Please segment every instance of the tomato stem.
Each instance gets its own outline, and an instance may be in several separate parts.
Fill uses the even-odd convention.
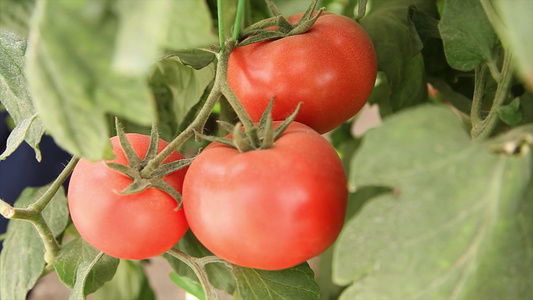
[[[241,29],[244,11],[244,0],[239,0],[238,3],[236,16],[234,26],[233,39],[231,40],[236,43],[239,37]]]
[[[166,252],[184,263],[192,269],[200,282],[201,285],[206,297],[206,300],[213,300],[219,298],[213,286],[210,284],[205,266],[207,264],[215,261],[210,259],[206,259],[209,257],[197,258],[192,256],[176,248],[172,248]],[[218,257],[216,263],[221,261]]]
[[[225,49],[224,50],[225,44],[224,24],[223,13],[223,9],[222,0],[217,0],[217,11],[219,39],[220,50],[218,54],[217,53],[217,58],[218,58],[224,53]]]
[[[498,111],[505,101],[507,97],[512,79],[513,69],[511,62],[512,60],[512,56],[509,51],[505,51],[501,74],[501,80],[498,84],[491,108],[486,118],[480,120],[481,102],[481,97],[474,97],[475,102],[473,103],[472,112],[473,115],[471,135],[474,140],[483,140],[489,137],[496,127],[499,121]],[[478,90],[475,94],[480,93]]]

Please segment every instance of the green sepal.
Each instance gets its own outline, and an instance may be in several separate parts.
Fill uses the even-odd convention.
[[[302,102],[299,102],[294,112],[285,120],[274,130],[274,140],[276,140],[280,137],[290,124],[292,122],[293,122],[302,104]]]
[[[243,41],[238,43],[238,46],[243,46],[259,42],[270,40],[278,39],[286,36],[286,34],[276,31],[262,30],[261,33],[252,36]]]
[[[266,0],[267,6],[269,10],[273,16],[277,16],[281,15],[281,13],[279,9],[275,3],[271,0]]]
[[[129,166],[111,162],[105,162],[108,167],[125,175],[131,178],[133,178],[137,176],[137,174],[134,169]]]
[[[130,194],[139,193],[143,191],[152,186],[150,179],[148,179],[140,178],[133,181],[134,182],[127,187],[127,188],[122,191],[118,192],[121,194]]]
[[[231,133],[233,132],[234,124],[232,124],[226,121],[218,120],[217,119],[217,123],[225,130],[229,133]]]
[[[274,17],[256,23],[243,30],[243,34],[239,38],[238,46],[243,46],[264,41],[278,39],[294,35],[302,34],[308,31],[313,25],[322,13],[325,8],[320,8],[314,16],[313,16],[318,0],[313,0],[302,16],[295,25],[292,25],[286,18],[282,16],[278,8],[271,0],[267,0],[267,4]],[[277,25],[277,30],[273,31],[264,29],[273,25]]]
[[[227,138],[218,137],[206,135],[195,130],[194,130],[196,137],[197,137],[201,139],[206,140],[210,142],[215,142],[219,143],[235,148],[235,147],[232,140]]]
[[[118,138],[119,138],[120,144],[124,152],[126,157],[129,164],[132,168],[138,168],[140,167],[142,163],[142,159],[138,156],[132,147],[127,138],[123,127],[118,118],[115,118],[115,122],[117,134]]]
[[[273,121],[271,117],[270,117],[268,118],[267,118],[263,133],[263,137],[260,149],[268,149],[273,147],[275,139],[274,138]]]
[[[159,178],[159,179],[155,180],[151,182],[151,187],[157,188],[165,192],[171,196],[177,201],[178,205],[175,210],[178,210],[182,208],[182,197],[181,195],[174,187],[163,180]]]
[[[157,170],[152,173],[152,176],[157,177],[163,177],[174,172],[175,172],[188,166],[193,162],[194,158],[193,156],[193,158],[183,159],[182,159],[168,163],[161,165]]]
[[[247,134],[241,130],[242,126],[240,122],[239,122],[234,126],[232,137],[233,135],[233,144],[235,148],[237,148],[238,151],[242,153],[247,151],[254,150],[255,147],[251,144]]]
[[[313,18],[305,19],[303,17],[299,20],[298,25],[294,27],[294,29],[290,31],[288,35],[296,35],[304,33],[308,31],[314,24],[324,10],[324,8],[320,8]]]
[[[144,158],[145,162],[146,161],[153,159],[158,153],[159,141],[159,132],[158,128],[157,123],[154,122],[152,125],[149,147]]]
[[[121,194],[128,194],[139,193],[151,187],[160,189],[168,194],[176,200],[178,204],[178,209],[181,208],[181,196],[179,192],[169,184],[164,181],[163,177],[171,173],[190,165],[193,159],[183,159],[162,165],[150,174],[146,176],[141,175],[142,168],[151,160],[157,156],[159,144],[159,132],[157,124],[153,122],[149,146],[144,158],[142,159],[136,154],[128,140],[121,124],[117,118],[115,119],[117,134],[122,148],[130,165],[124,165],[112,162],[105,162],[108,167],[129,177],[134,181],[125,189],[117,192]]]
[[[260,133],[264,131],[268,119],[271,119],[271,114],[273,106],[273,103],[275,96],[273,96],[270,101],[267,107],[263,113],[260,119],[258,126],[258,130]]]

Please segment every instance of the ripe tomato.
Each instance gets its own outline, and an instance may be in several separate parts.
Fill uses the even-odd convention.
[[[183,203],[189,226],[201,243],[218,256],[232,263],[246,267],[269,270],[285,269],[301,263],[321,253],[334,242],[343,224],[347,202],[346,178],[340,159],[331,144],[308,126],[293,122],[272,148],[241,153],[230,147],[214,142],[204,149],[195,159],[189,168],[184,182]]]
[[[162,254],[176,244],[189,228],[183,210],[175,210],[178,204],[176,200],[165,192],[154,188],[149,188],[142,192],[134,194],[122,194],[118,193],[132,184],[132,179],[108,167],[103,161],[94,163],[81,159],[73,171],[69,184],[68,195],[68,202],[72,221],[82,237],[90,244],[106,254],[123,259],[144,259]],[[149,135],[131,134],[126,135],[133,148],[139,157],[143,158],[147,151],[150,139]],[[183,182],[186,170],[182,169],[164,177],[165,181],[181,192]],[[117,137],[110,138],[116,158],[110,162],[128,165],[127,160]],[[175,161],[183,158],[178,152],[174,152],[164,163]],[[160,139],[158,152],[162,150],[168,143]]]
[[[368,99],[374,86],[377,69],[377,60],[371,40],[359,24],[344,16],[324,12],[307,33],[275,40],[256,43],[236,48],[230,56],[228,70],[228,83],[254,121],[258,121],[273,95],[275,96],[272,114],[274,120],[282,120],[292,113],[299,102],[304,102],[295,120],[311,127],[320,133],[324,133],[333,129],[356,114],[361,109]],[[294,24],[299,18],[301,14],[287,18]]]

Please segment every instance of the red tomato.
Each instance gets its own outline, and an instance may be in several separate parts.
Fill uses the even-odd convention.
[[[106,254],[123,259],[144,259],[162,254],[176,244],[188,229],[183,209],[175,210],[178,204],[176,200],[165,192],[154,188],[149,188],[142,192],[134,194],[122,194],[118,193],[132,184],[132,179],[108,167],[103,161],[94,163],[81,159],[73,171],[69,184],[68,201],[72,221],[82,237],[90,244]],[[138,155],[143,158],[149,146],[150,136],[135,134],[126,134],[127,138]],[[165,181],[181,192],[186,169],[182,169],[164,177]],[[117,137],[110,138],[116,158],[110,162],[128,165],[127,160]],[[178,152],[174,152],[164,163],[175,161],[183,158]],[[159,152],[168,144],[163,140],[159,140]]]
[[[361,109],[368,99],[374,86],[377,69],[377,60],[371,40],[359,24],[344,16],[324,12],[309,31],[305,33],[276,40],[256,43],[236,48],[230,56],[228,70],[228,83],[254,121],[258,121],[273,95],[275,97],[272,115],[275,120],[282,120],[292,113],[299,102],[304,102],[295,120],[311,127],[320,133],[324,133],[333,129],[356,114]],[[299,19],[301,14],[287,18],[294,23]]]
[[[293,122],[276,142],[274,148],[239,153],[236,149],[217,143],[212,143],[199,154],[189,168],[184,183],[183,204],[190,227],[201,243],[218,256],[230,262],[241,266],[269,270],[285,269],[301,263],[321,253],[334,242],[343,224],[347,202],[346,178],[340,159],[331,144],[308,126]]]

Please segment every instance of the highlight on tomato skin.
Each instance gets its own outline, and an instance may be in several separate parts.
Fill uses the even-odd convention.
[[[81,159],[75,168],[71,176],[68,192],[68,202],[72,221],[80,234],[90,245],[111,256],[123,259],[145,259],[159,255],[167,251],[177,243],[189,228],[183,209],[176,210],[178,202],[167,193],[155,188],[149,188],[142,192],[133,194],[123,194],[119,193],[132,183],[132,179],[110,168],[102,161],[94,163]],[[150,137],[146,135],[128,133],[127,137],[137,155],[143,158],[148,149]],[[186,169],[185,167],[162,178],[177,190],[181,192]],[[128,163],[117,137],[112,137],[111,141],[116,158],[107,162],[112,162],[127,165]],[[164,163],[183,159],[182,155],[175,150]],[[168,143],[163,140],[159,140],[158,152],[162,150]]]
[[[377,73],[377,59],[372,42],[362,27],[356,21],[344,16],[323,12],[310,30],[305,33],[276,40],[266,41],[235,48],[230,57],[228,68],[228,83],[254,121],[258,121],[272,97],[275,97],[272,115],[275,120],[283,120],[291,113],[299,102],[303,103],[296,120],[309,126],[320,133],[328,132],[352,117],[364,106],[373,90]],[[289,22],[296,23],[302,14],[288,17]]]
[[[202,244],[216,255],[236,265],[265,270],[281,270],[300,264],[326,250],[336,239],[343,225],[347,203],[346,177],[342,164],[334,148],[326,139],[304,124],[293,122],[275,143],[273,148],[262,150],[254,150],[242,153],[231,147],[214,142],[204,149],[191,164],[185,178],[183,192],[183,203],[186,216],[192,231]],[[275,122],[274,126],[278,126],[281,122]]]

